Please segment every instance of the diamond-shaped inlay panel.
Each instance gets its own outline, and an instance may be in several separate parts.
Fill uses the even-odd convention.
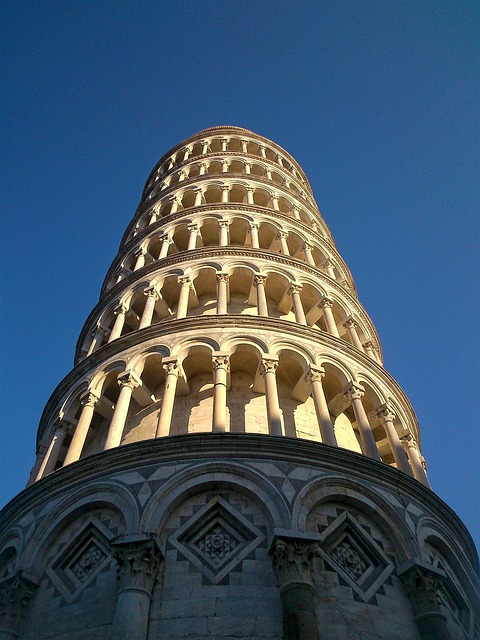
[[[110,560],[109,540],[110,534],[99,522],[91,522],[80,531],[73,542],[60,552],[47,570],[48,575],[63,597],[68,602],[72,602],[81,592],[86,587],[93,582],[95,578]]]
[[[364,601],[368,601],[382,585],[394,569],[392,562],[371,536],[345,511],[331,523],[322,533],[322,540],[319,546],[319,553],[324,559],[347,583]]]
[[[263,533],[222,498],[217,496],[195,514],[177,530],[170,540],[175,547],[206,576],[214,583],[218,583],[254,549],[265,537]]]

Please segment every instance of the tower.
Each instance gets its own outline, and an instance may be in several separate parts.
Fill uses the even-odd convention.
[[[472,639],[478,631],[478,559],[470,536],[458,518],[430,489],[419,445],[420,435],[413,408],[399,386],[383,367],[381,347],[374,325],[359,302],[354,282],[319,212],[306,176],[293,158],[277,144],[239,127],[217,127],[199,132],[166,153],[149,176],[138,207],[103,283],[99,302],[88,317],[79,338],[73,368],[49,398],[39,425],[37,457],[26,489],[2,510],[0,549],[0,638],[102,638],[145,640],[152,638],[222,638],[330,640],[353,637],[410,639]]]

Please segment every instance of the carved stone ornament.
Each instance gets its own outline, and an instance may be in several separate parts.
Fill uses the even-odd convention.
[[[133,536],[123,536],[112,541],[111,546],[113,559],[117,560],[120,583],[120,590],[127,589],[139,589],[151,593],[153,588],[159,567],[163,557],[153,534],[142,534],[137,539]]]
[[[227,369],[228,371],[229,361],[229,356],[227,355],[216,355],[212,356],[212,365],[214,370],[221,369]]]
[[[440,605],[439,592],[444,580],[444,575],[432,566],[431,569],[415,564],[399,576],[405,588],[405,590],[410,600],[415,617],[418,617],[427,614],[440,613]]]
[[[0,624],[2,629],[11,633],[13,637],[16,637],[22,616],[37,587],[33,582],[24,577],[21,573],[18,573],[0,583]]]
[[[261,375],[264,375],[268,373],[275,373],[277,369],[279,364],[277,360],[269,360],[263,359],[260,366],[260,371]]]
[[[223,282],[228,283],[229,279],[229,274],[227,273],[221,272],[217,272],[216,275],[217,282]]]
[[[325,375],[325,370],[321,367],[316,367],[310,366],[309,370],[305,378],[307,382],[311,383],[316,382],[321,382]]]
[[[280,589],[292,583],[303,583],[313,586],[312,573],[312,562],[315,556],[315,545],[310,541],[306,541],[298,539],[287,539],[277,538],[274,543],[273,556],[273,564]]]

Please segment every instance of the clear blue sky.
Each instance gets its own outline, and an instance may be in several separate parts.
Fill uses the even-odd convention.
[[[35,434],[43,407],[54,388],[72,366],[75,343],[83,323],[98,298],[101,283],[139,199],[144,182],[156,161],[175,143],[203,128],[226,123],[246,127],[278,142],[300,162],[311,181],[320,209],[353,273],[362,302],[378,328],[387,368],[404,388],[418,415],[431,484],[480,540],[479,477],[479,293],[477,280],[479,248],[479,4],[474,2],[383,1],[331,2],[210,1],[188,2],[3,0],[1,22],[4,67],[2,141],[2,424],[1,503],[22,489],[34,460]]]

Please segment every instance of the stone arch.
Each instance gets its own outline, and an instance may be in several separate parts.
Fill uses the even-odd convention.
[[[14,528],[4,533],[0,541],[0,582],[12,576],[16,573],[21,556],[24,544],[24,535],[20,527],[14,527]]]

